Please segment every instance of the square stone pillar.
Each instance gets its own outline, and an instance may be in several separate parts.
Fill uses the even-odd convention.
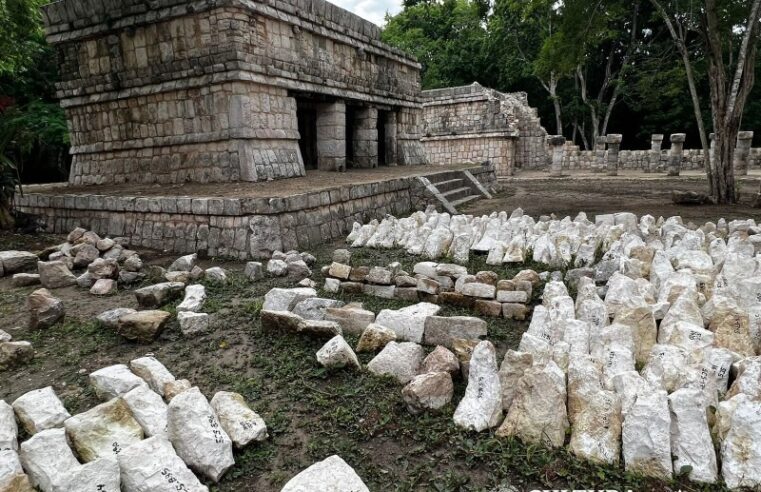
[[[317,164],[319,170],[334,171],[346,171],[346,108],[343,100],[332,103],[318,104],[317,109],[316,129],[317,141]]]
[[[374,168],[378,166],[378,135],[377,124],[378,113],[377,108],[360,108],[356,110],[352,131],[353,147],[354,152],[353,159],[354,168]]]
[[[662,143],[664,139],[664,134],[653,134],[651,137],[651,150],[650,150],[648,166],[645,170],[645,172],[657,172],[658,168],[660,164]]]
[[[747,175],[749,165],[748,160],[754,134],[754,131],[741,131],[738,133],[736,145],[733,156],[733,164],[736,175]]]
[[[397,134],[397,112],[390,111],[385,113],[385,121],[383,122],[385,130],[385,165],[390,166],[396,166],[398,161],[397,158],[397,147],[398,143]]]
[[[611,134],[607,136],[607,143],[608,147],[606,167],[607,175],[612,176],[616,176],[618,173],[620,145],[622,141],[622,134]]]
[[[672,134],[670,139],[671,143],[671,147],[669,157],[669,161],[668,176],[679,176],[680,174],[683,157],[683,149],[687,134],[679,133],[677,134]]]
[[[598,136],[595,141],[594,154],[595,159],[591,166],[593,172],[599,173],[604,171],[606,166],[606,160],[607,136]]]
[[[548,145],[550,145],[552,158],[550,169],[550,175],[554,177],[562,176],[562,167],[564,155],[565,137],[561,135],[547,136]]]

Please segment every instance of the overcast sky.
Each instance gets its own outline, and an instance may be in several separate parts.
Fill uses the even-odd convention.
[[[329,0],[333,3],[381,26],[383,25],[386,11],[393,15],[397,13],[401,10],[401,0]]]

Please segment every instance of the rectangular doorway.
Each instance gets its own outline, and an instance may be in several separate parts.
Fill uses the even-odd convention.
[[[304,164],[306,170],[314,170],[318,169],[317,139],[317,112],[313,104],[308,103],[301,101],[297,101],[297,113],[298,131],[300,136],[299,141],[299,146],[302,156]]]

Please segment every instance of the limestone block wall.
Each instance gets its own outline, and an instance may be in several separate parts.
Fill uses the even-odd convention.
[[[71,127],[73,163],[70,180],[74,185],[128,182],[159,183],[257,180],[304,175],[304,163],[300,152],[295,95],[311,94],[315,98],[358,101],[411,113],[421,112],[419,63],[380,41],[380,28],[323,0],[272,0],[257,3],[248,0],[202,1],[157,0],[149,3],[138,0],[62,0],[43,7],[47,38],[58,50],[62,81],[56,86]],[[400,128],[408,163],[419,163],[423,148],[413,140],[415,132]]]
[[[424,137],[422,141],[429,161],[446,165],[467,162],[482,163],[488,161],[494,164],[497,176],[506,176],[512,174],[512,168],[515,158],[515,139],[505,138],[503,134],[498,133],[491,137],[487,134],[474,136],[456,136]]]
[[[578,146],[567,145],[565,149],[563,168],[573,170],[586,170],[591,169],[596,160],[594,151],[580,150]],[[619,169],[644,170],[649,168],[650,150],[621,150],[619,154]],[[682,170],[700,170],[704,169],[703,153],[702,149],[685,149],[683,153]],[[749,152],[749,168],[761,168],[761,148],[754,148]],[[668,164],[668,155],[669,149],[661,149],[660,164],[657,171],[665,171]]]
[[[515,168],[533,168],[547,166],[549,156],[546,141],[547,133],[541,125],[536,110],[529,106],[525,93],[506,94],[475,84],[465,86],[423,91],[424,144],[431,163],[476,162],[489,160],[496,166],[498,176],[511,176]]]
[[[242,259],[268,257],[273,250],[306,250],[333,239],[346,236],[355,222],[364,223],[373,219],[382,219],[385,214],[404,215],[414,209],[422,209],[431,204],[440,204],[414,176],[378,182],[339,187],[285,197],[261,198],[186,197],[176,196],[116,196],[89,194],[68,194],[39,190],[29,186],[23,196],[16,195],[15,206],[21,212],[35,216],[48,232],[62,234],[80,226],[104,235],[128,237],[131,245],[182,253],[200,252],[213,256],[224,256]],[[485,186],[490,187],[496,179],[492,168],[478,167],[469,170]]]

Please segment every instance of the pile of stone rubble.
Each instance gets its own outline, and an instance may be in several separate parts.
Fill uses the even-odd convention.
[[[235,464],[233,450],[267,438],[267,428],[260,416],[250,409],[240,394],[218,391],[210,401],[187,380],[178,380],[155,358],[148,356],[131,361],[129,366],[120,364],[103,368],[90,374],[90,382],[97,396],[105,402],[71,417],[51,386],[31,391],[18,398],[10,405],[0,400],[0,490],[31,492],[35,486],[43,492],[67,492],[95,490],[112,492],[173,491],[209,491],[197,478],[196,473],[216,483]],[[31,438],[18,443],[18,422]]]
[[[570,217],[559,220],[551,216],[543,216],[536,220],[517,208],[509,216],[506,212],[494,213],[488,216],[451,215],[430,209],[425,212],[420,211],[400,220],[390,215],[379,222],[375,220],[363,225],[356,222],[346,241],[353,247],[384,248],[403,248],[411,255],[422,255],[430,259],[448,257],[460,265],[468,262],[471,253],[487,254],[487,264],[519,263],[530,260],[553,267],[575,267],[594,266],[598,252],[605,255],[598,268],[599,280],[606,280],[618,266],[610,263],[619,248],[626,247],[627,253],[633,248],[651,246],[657,250],[667,249],[688,231],[702,236],[706,241],[705,248],[713,257],[734,246],[743,247],[738,242],[750,245],[757,253],[761,247],[761,228],[752,219],[744,220],[709,222],[700,227],[689,224],[685,226],[679,216],[666,219],[645,215],[638,220],[636,215],[626,212],[596,216],[592,223],[582,211],[572,221]],[[737,237],[736,232],[745,232],[745,237]],[[632,259],[640,260],[636,254]]]
[[[414,265],[412,274],[403,270],[397,261],[385,267],[349,266],[350,252],[343,250],[336,250],[333,263],[325,268],[326,276],[324,290],[330,293],[344,292],[351,293],[361,293],[389,299],[397,299],[414,302],[421,301],[439,304],[446,304],[473,309],[480,315],[525,320],[529,310],[527,305],[532,296],[533,290],[541,281],[540,275],[532,270],[521,271],[512,279],[500,279],[497,273],[490,271],[481,271],[472,276],[462,265],[430,262],[421,262]]]
[[[761,230],[752,219],[684,226],[680,218],[658,219],[622,214],[597,217],[594,225],[581,213],[574,221],[544,218],[536,222],[519,212],[482,219],[431,212],[356,228],[351,239],[354,246],[389,247],[400,246],[432,258],[459,253],[454,237],[470,235],[472,249],[503,260],[515,251],[531,252],[534,260],[553,266],[568,265],[582,267],[566,275],[578,292],[575,300],[561,281],[549,281],[517,351],[508,351],[499,368],[493,346],[486,340],[473,347],[468,362],[468,387],[453,416],[456,424],[475,431],[498,427],[497,434],[552,447],[568,445],[571,451],[584,459],[611,464],[623,462],[627,470],[664,479],[684,471],[695,481],[713,483],[722,478],[730,488],[761,486],[761,379],[761,286]],[[452,234],[465,224],[482,230]],[[407,361],[420,360],[418,354],[407,354]],[[396,238],[382,245],[382,238]]]

